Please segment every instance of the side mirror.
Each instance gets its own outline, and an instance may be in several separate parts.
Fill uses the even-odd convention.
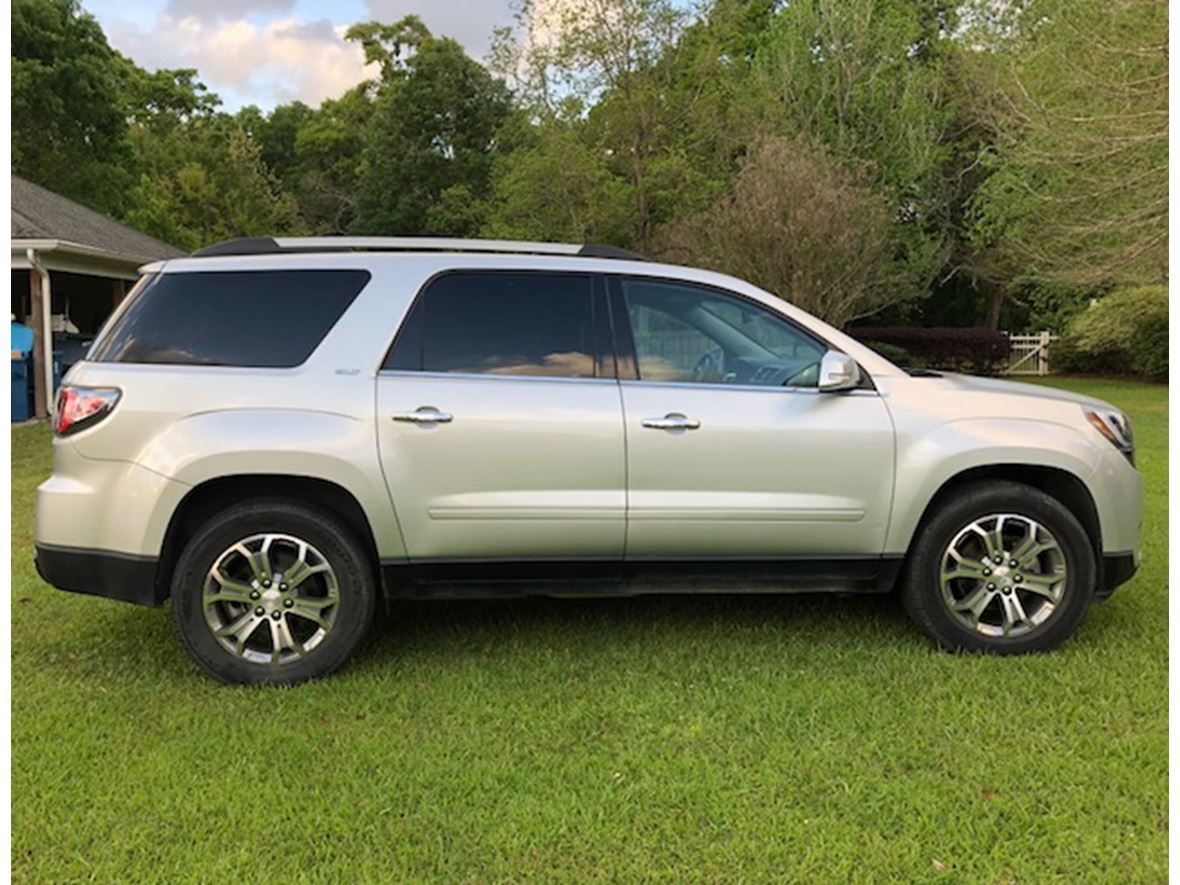
[[[836,392],[854,389],[859,386],[861,379],[860,368],[854,359],[847,355],[837,351],[829,350],[823,355],[820,365],[818,388],[821,392]]]

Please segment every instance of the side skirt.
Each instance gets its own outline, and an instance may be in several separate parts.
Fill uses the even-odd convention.
[[[616,596],[658,594],[727,593],[838,593],[863,594],[891,592],[905,560],[902,556],[864,557],[721,559],[564,560],[476,560],[384,561],[381,569],[385,592],[389,598],[484,598],[537,596]]]

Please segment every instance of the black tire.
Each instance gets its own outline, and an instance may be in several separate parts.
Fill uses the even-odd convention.
[[[903,604],[911,619],[944,649],[965,652],[983,652],[1006,655],[1048,651],[1063,643],[1080,625],[1096,592],[1097,570],[1094,548],[1078,519],[1055,498],[1033,487],[1010,481],[985,481],[957,488],[940,503],[921,526],[910,553],[901,589]],[[983,635],[962,623],[944,600],[940,579],[943,559],[950,544],[969,524],[993,514],[1013,514],[1035,520],[1056,538],[1065,562],[1066,576],[1059,601],[1043,622],[1020,636]]]
[[[330,513],[293,500],[269,498],[242,502],[211,518],[192,535],[179,557],[171,579],[172,620],[177,633],[188,653],[203,670],[222,682],[245,684],[292,684],[329,675],[341,667],[360,646],[375,616],[377,593],[371,561],[352,532]],[[222,646],[207,621],[202,601],[208,574],[221,555],[239,541],[260,534],[288,535],[307,542],[320,554],[333,571],[339,600],[334,607],[332,625],[315,647],[299,658],[269,663],[251,661]]]

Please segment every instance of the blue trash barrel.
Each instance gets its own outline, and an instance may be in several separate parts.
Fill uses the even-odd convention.
[[[17,351],[13,351],[11,363],[12,370],[11,385],[11,421],[15,423],[29,420],[31,416],[31,386],[29,382],[31,373],[31,357],[23,356]]]
[[[11,324],[11,355],[12,359],[11,396],[11,422],[20,422],[28,420],[33,414],[32,358],[34,334],[32,329],[14,321]]]

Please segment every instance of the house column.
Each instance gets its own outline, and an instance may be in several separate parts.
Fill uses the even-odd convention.
[[[34,413],[37,418],[47,418],[52,410],[52,336],[50,324],[51,316],[51,290],[49,272],[38,263],[35,251],[30,249],[26,252],[30,265],[30,297],[32,314],[31,319],[34,335],[33,361]]]

